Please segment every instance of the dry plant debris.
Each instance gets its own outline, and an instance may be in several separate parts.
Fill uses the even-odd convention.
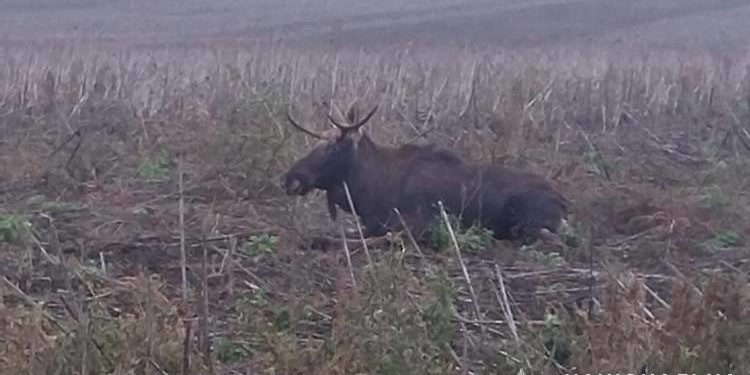
[[[0,373],[299,374],[403,374],[625,372],[749,373],[748,239],[750,235],[750,79],[742,64],[728,65],[700,59],[682,65],[667,57],[615,62],[603,60],[557,62],[521,55],[469,53],[456,60],[416,52],[320,54],[259,46],[250,53],[182,56],[152,54],[88,55],[66,50],[65,58],[21,53],[3,58],[0,81]],[[319,198],[291,199],[283,196],[277,181],[286,166],[309,148],[309,140],[288,128],[282,115],[291,102],[310,123],[322,122],[330,103],[354,99],[381,103],[381,112],[370,131],[379,141],[397,143],[421,138],[453,148],[470,158],[526,168],[551,177],[576,208],[558,240],[525,247],[489,240],[481,229],[452,227],[450,218],[437,223],[430,243],[416,244],[403,232],[366,243],[350,241],[350,268]]]

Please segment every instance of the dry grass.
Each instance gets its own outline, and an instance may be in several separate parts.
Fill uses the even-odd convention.
[[[743,62],[694,57],[584,58],[560,52],[509,54],[473,51],[416,52],[408,50],[326,54],[271,45],[240,52],[97,53],[80,50],[9,54],[0,68],[0,272],[1,276],[0,373],[157,373],[409,373],[535,373],[622,371],[747,372],[748,302],[749,175],[750,145],[750,80]],[[455,148],[468,158],[522,167],[546,175],[573,201],[574,212],[559,244],[517,249],[482,238],[483,232],[455,228],[463,262],[437,242],[419,252],[400,234],[369,247],[374,261],[370,265],[359,243],[352,243],[352,260],[358,283],[355,289],[340,251],[310,251],[308,239],[332,229],[319,198],[284,198],[277,182],[286,167],[309,148],[309,141],[283,123],[287,107],[313,127],[322,127],[326,106],[357,98],[382,105],[370,128],[375,140],[390,144],[427,140]],[[180,259],[182,216],[189,296],[182,298]],[[178,194],[178,156],[182,161],[184,194]]]

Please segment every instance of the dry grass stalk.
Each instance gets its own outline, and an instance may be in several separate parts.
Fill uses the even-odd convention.
[[[179,205],[178,209],[179,221],[180,251],[180,260],[182,289],[182,295],[183,301],[187,302],[188,298],[187,266],[186,244],[185,235],[185,223],[184,219],[185,215],[184,192],[183,160],[181,156],[178,159],[178,183]]]
[[[106,276],[107,274],[107,268],[104,254],[103,252],[99,252],[100,267],[101,269],[102,274]]]
[[[507,324],[516,343],[519,344],[520,340],[516,324],[510,303],[500,267],[495,264],[494,270],[500,290],[499,292],[495,289],[497,300],[500,305]]]
[[[169,375],[166,371],[161,368],[153,359],[149,359],[148,361],[149,365],[153,367],[159,374],[164,375]]]
[[[494,288],[495,296],[500,306],[512,336],[518,352],[523,355],[524,363],[528,369],[532,369],[530,360],[523,350],[522,346],[522,342],[519,336],[516,322],[509,299],[501,269],[496,263],[494,269],[495,275],[500,289],[499,294],[497,288]]]
[[[108,353],[104,351],[103,346],[93,337],[89,335],[89,326],[88,315],[84,310],[83,312],[79,302],[76,298],[73,306],[62,296],[59,297],[65,310],[68,314],[79,327],[78,331],[82,331],[82,353],[87,353],[88,349],[88,342],[90,341],[94,345],[109,367],[113,367],[113,362]],[[62,326],[58,324],[58,328],[65,332]],[[86,362],[85,357],[81,364],[83,366]]]
[[[47,261],[51,264],[56,265],[60,265],[61,263],[61,259],[59,259],[49,254],[45,247],[42,243],[33,232],[30,236],[31,240],[36,244],[41,253]]]
[[[668,309],[672,309],[669,303],[667,303],[664,299],[659,296],[660,295],[650,287],[644,282],[642,285],[643,287],[652,297],[656,301],[663,307]]]
[[[482,320],[483,318],[479,305],[477,296],[474,290],[470,275],[467,269],[456,237],[447,214],[444,208],[442,201],[438,201],[441,215],[449,234],[460,265],[471,296],[476,320]]]
[[[80,373],[82,375],[86,375],[90,372],[88,371],[89,355],[89,342],[92,338],[90,332],[90,327],[88,313],[82,309],[79,309],[78,312],[79,328],[78,332],[81,336],[80,344],[81,348]]]
[[[372,265],[372,260],[367,243],[365,239],[363,231],[356,212],[350,192],[348,186],[346,182],[342,182],[347,198],[347,200],[354,218],[356,226],[358,230],[360,237],[368,262],[368,264]]]
[[[337,225],[340,233],[342,244],[345,254],[347,262],[347,266],[349,271],[352,282],[352,285],[355,289],[357,286],[357,284],[352,263],[351,258],[350,250],[348,244],[344,227],[343,221],[340,217],[337,221]]]
[[[199,339],[200,349],[203,356],[204,365],[208,366],[211,374],[214,370],[213,362],[211,356],[211,343],[209,327],[209,294],[210,292],[208,284],[208,269],[207,265],[208,261],[208,248],[204,244],[203,249],[203,255],[201,261],[201,285],[202,283],[201,298],[199,304]]]
[[[192,332],[192,323],[190,319],[183,319],[184,330],[185,334],[183,343],[182,358],[181,375],[190,375],[191,357],[192,348],[191,350]]]
[[[144,323],[146,327],[146,337],[147,359],[150,363],[153,362],[154,354],[155,339],[153,336],[156,331],[156,318],[155,310],[156,310],[151,281],[144,273],[142,269],[139,276],[139,277],[144,283],[145,290],[146,288]]]
[[[237,238],[234,236],[229,236],[229,246],[227,258],[228,258],[227,263],[226,269],[227,279],[227,291],[229,296],[232,297],[234,296],[234,282],[235,284],[234,275],[234,267],[235,263],[234,254],[236,253],[237,243]]]
[[[412,232],[411,232],[398,209],[394,207],[393,209],[397,216],[411,244],[414,248],[417,253],[422,258],[424,255]]]
[[[31,297],[4,276],[0,279],[20,298],[29,306],[34,309],[40,311],[43,316],[52,323],[58,328],[65,331],[62,325],[58,322],[56,318],[49,313],[49,312],[45,310]]]
[[[335,56],[331,54],[319,59],[286,59],[285,54],[275,53],[267,55],[258,52],[246,68],[240,58],[214,69],[214,60],[202,67],[200,61],[192,60],[187,67],[190,72],[183,76],[178,73],[183,63],[178,61],[156,61],[147,68],[136,57],[131,61],[125,60],[112,73],[112,84],[106,83],[103,93],[87,92],[88,82],[107,82],[111,77],[95,73],[103,63],[92,64],[85,55],[81,61],[83,67],[80,74],[69,74],[73,64],[65,62],[48,70],[57,71],[58,79],[54,87],[57,110],[64,114],[63,125],[36,111],[45,99],[34,82],[48,71],[35,60],[31,65],[23,63],[8,70],[0,70],[0,76],[6,78],[0,103],[0,125],[8,135],[0,144],[0,158],[8,168],[0,172],[0,179],[14,181],[26,176],[37,177],[36,171],[59,172],[51,167],[35,164],[33,160],[42,159],[59,143],[90,120],[82,117],[89,112],[97,112],[96,101],[126,101],[138,115],[132,127],[126,124],[122,127],[137,140],[124,140],[126,146],[146,150],[156,144],[171,149],[177,147],[170,136],[174,133],[185,134],[185,141],[201,140],[195,154],[184,154],[185,163],[190,156],[197,159],[193,165],[202,175],[200,168],[221,171],[205,179],[195,179],[180,188],[178,194],[165,194],[161,189],[165,186],[142,184],[128,177],[133,171],[129,169],[137,163],[127,155],[114,155],[103,159],[112,164],[113,171],[108,175],[117,177],[119,183],[111,184],[101,171],[93,175],[87,167],[80,180],[74,179],[75,185],[102,189],[86,196],[99,206],[88,212],[99,220],[85,221],[50,215],[57,223],[49,226],[34,223],[35,236],[30,239],[34,257],[59,265],[56,257],[62,262],[72,249],[80,249],[77,253],[82,257],[99,252],[106,255],[106,277],[118,278],[123,271],[118,252],[104,251],[101,239],[110,236],[120,236],[117,241],[135,250],[139,256],[130,258],[127,262],[145,262],[140,256],[149,243],[138,238],[132,233],[144,233],[137,220],[160,219],[174,229],[177,218],[164,201],[179,194],[180,202],[179,240],[166,235],[163,244],[180,248],[179,261],[176,253],[166,262],[154,262],[155,267],[180,262],[181,270],[186,271],[186,247],[202,242],[192,240],[190,236],[193,220],[190,209],[185,212],[185,196],[195,197],[196,206],[203,200],[210,200],[216,191],[227,196],[223,197],[227,211],[237,209],[238,192],[232,190],[236,183],[243,184],[261,174],[259,181],[277,173],[286,158],[290,158],[298,144],[279,146],[275,142],[282,136],[276,114],[280,113],[278,106],[288,100],[287,90],[292,93],[291,99],[304,105],[312,104],[331,92],[341,97],[383,91],[383,119],[395,125],[379,129],[382,133],[375,135],[395,140],[416,130],[424,134],[424,129],[415,129],[409,110],[415,100],[424,94],[426,116],[419,115],[417,124],[428,130],[431,140],[445,145],[458,136],[468,140],[463,147],[479,158],[489,158],[482,150],[478,154],[474,149],[491,149],[500,152],[493,147],[493,141],[471,134],[475,130],[455,122],[456,116],[466,110],[469,117],[477,115],[481,120],[487,113],[506,112],[508,81],[519,80],[525,113],[534,125],[524,130],[523,137],[517,135],[521,150],[528,148],[534,152],[518,152],[533,157],[520,161],[530,168],[552,170],[560,170],[560,181],[568,185],[563,189],[574,193],[581,213],[577,221],[586,222],[596,217],[599,233],[592,233],[593,242],[586,235],[585,244],[596,243],[586,247],[570,246],[573,251],[596,251],[604,258],[614,251],[629,249],[631,257],[625,262],[644,260],[643,256],[663,256],[663,244],[673,240],[675,250],[685,248],[692,258],[695,250],[710,238],[689,233],[686,240],[677,240],[677,236],[664,239],[651,229],[632,231],[615,228],[610,213],[617,214],[630,205],[626,199],[636,197],[636,189],[643,189],[659,210],[670,211],[663,206],[667,203],[675,203],[688,212],[683,214],[699,225],[692,225],[691,229],[704,225],[708,228],[708,236],[733,231],[746,241],[747,232],[745,196],[737,192],[748,182],[741,174],[732,172],[735,165],[743,163],[746,145],[740,143],[750,139],[749,131],[738,124],[747,116],[745,104],[748,89],[727,79],[717,81],[706,78],[694,85],[679,84],[682,75],[665,62],[659,61],[608,73],[602,76],[597,69],[588,69],[592,77],[579,77],[558,66],[559,61],[545,66],[530,65],[530,69],[541,68],[547,75],[524,74],[518,63],[506,64],[502,57],[496,56],[472,65],[472,54],[465,63],[439,62],[429,65],[428,73],[421,75],[418,66],[422,62],[416,54],[402,54],[396,59],[389,55],[358,60],[356,64],[351,64],[345,53]],[[582,294],[581,289],[569,284],[586,285],[585,274],[600,276],[601,272],[581,269],[583,253],[577,258],[566,253],[561,256],[571,263],[571,268],[546,273],[537,269],[550,270],[549,264],[535,264],[529,272],[519,269],[503,269],[502,277],[506,288],[512,288],[512,297],[518,299],[519,305],[514,305],[514,319],[496,320],[465,319],[461,322],[474,327],[484,325],[489,337],[496,334],[499,324],[515,325],[519,340],[525,343],[526,355],[534,357],[539,349],[529,341],[524,341],[527,334],[542,329],[540,320],[520,322],[521,308],[525,314],[527,305],[520,300],[527,297],[535,301],[555,298],[553,293]],[[259,292],[273,290],[280,293],[267,293],[274,305],[284,303],[293,292],[279,288],[269,288],[279,280],[268,269],[277,265],[278,259],[275,255],[265,254],[258,260],[236,254],[237,288],[245,286]],[[628,309],[633,311],[633,320],[624,315],[620,317],[626,324],[618,324],[617,319],[607,326],[598,326],[597,336],[606,338],[621,330],[625,337],[630,337],[627,331],[628,324],[650,332],[655,324],[669,322],[691,322],[680,315],[676,319],[668,320],[657,309],[644,310],[632,300],[618,296]],[[688,310],[680,308],[674,297],[661,289],[678,279],[685,279],[685,275],[674,269],[675,277],[656,274],[663,271],[663,267],[648,267],[656,262],[650,262],[645,269],[637,269],[636,275],[654,282],[652,290],[644,285],[640,291],[649,294],[656,305],[673,309],[673,313]],[[729,208],[712,207],[704,210],[693,210],[697,200],[689,202],[690,196],[675,202],[670,196],[681,197],[686,190],[694,191],[693,196],[697,195],[704,186],[693,183],[708,175],[727,192],[732,203]],[[613,346],[608,342],[601,343],[594,353],[617,363],[618,357],[630,347],[635,349],[626,361],[637,363],[646,351],[680,349],[662,345],[653,336],[644,335],[643,343],[634,343],[626,339],[623,346]],[[237,160],[252,160],[246,165],[227,168],[226,154],[216,150],[239,149],[235,147],[202,150],[204,144],[237,146],[231,142],[219,142],[228,134],[234,138],[236,128],[225,127],[226,123],[241,124],[243,135],[249,134],[253,153],[237,155]],[[490,305],[480,307],[487,313],[505,314],[508,306],[505,302],[494,303],[493,296],[478,287],[494,278],[483,279],[484,275],[478,275],[473,267],[478,258],[464,246],[458,256],[463,258],[471,277],[469,284],[477,287],[473,302],[492,301]],[[718,258],[727,268],[742,274],[747,266],[743,259],[743,245],[702,252],[696,258],[695,267],[711,267]],[[580,149],[603,154],[612,164],[612,184],[601,185],[580,167]],[[38,264],[34,267],[26,267],[24,272],[31,273],[18,279],[27,285],[20,287],[29,292],[32,309],[44,310],[45,324],[48,316],[42,302],[47,296],[36,295],[39,285],[52,279],[45,269],[48,264]],[[80,135],[75,135],[64,149],[76,156],[69,166],[74,168],[78,160],[84,157],[98,157],[88,148],[95,139],[100,144],[114,147],[119,142],[92,131],[86,131],[86,141],[79,145]],[[135,195],[149,200],[140,206],[150,209],[145,218],[141,212],[136,220],[129,220],[130,213],[119,215],[118,199],[102,203],[96,196],[101,193],[110,196],[121,194],[127,203]],[[293,275],[307,286],[318,284],[325,285],[334,272],[316,269],[316,273]],[[514,288],[526,279],[544,284],[565,283],[564,290],[527,292],[522,288]],[[233,216],[238,219],[225,233],[257,234],[257,230],[248,228],[253,224],[242,211]],[[186,321],[184,350],[182,358],[184,375],[190,371],[190,342],[198,329]],[[496,344],[497,342],[470,343],[471,333],[467,332],[463,365],[474,368],[479,361],[471,352],[485,344]],[[67,187],[57,191],[41,191],[52,203],[78,199],[73,190]],[[327,323],[317,323],[314,339],[306,338],[295,340],[293,352],[324,336]],[[75,364],[75,372],[96,373],[100,368],[81,368],[79,347],[65,347],[76,352],[75,358],[65,358]],[[268,163],[254,155],[266,152],[271,142],[282,161]],[[529,121],[510,116],[506,133],[498,132],[498,138],[514,133],[513,126],[522,126]],[[19,202],[4,185],[0,190],[1,204]],[[685,323],[672,331],[675,341],[685,340],[684,332],[692,332]],[[622,200],[608,198],[617,189],[629,190]],[[646,185],[663,183],[666,179],[669,188],[658,192]],[[608,201],[595,201],[589,197],[591,190],[601,194]],[[323,315],[336,316],[327,308],[326,301],[319,301]],[[670,181],[662,176],[671,171],[684,175]],[[3,272],[10,272],[3,284],[15,279],[11,269],[2,264]],[[685,145],[698,147],[698,152],[687,155],[683,151]],[[674,251],[669,256],[682,268],[679,257],[684,254]],[[226,259],[229,263],[225,271],[230,273],[233,262],[229,254],[233,250],[231,244]],[[309,293],[329,298],[325,289],[314,289]],[[270,138],[252,138],[254,133],[262,133],[268,129]],[[88,364],[97,356],[95,350],[88,350]],[[267,190],[270,184],[259,185],[253,180],[250,191],[259,186]],[[684,161],[705,163],[696,167],[683,165]],[[188,287],[183,276],[183,292],[187,292],[183,301],[187,301]],[[349,271],[354,279],[351,257],[347,256]],[[92,326],[89,336],[99,335],[98,327]],[[177,286],[177,300],[180,294],[178,276],[172,280]],[[155,358],[153,363],[167,370],[166,365]],[[22,124],[23,132],[15,133],[15,124]],[[60,172],[68,156],[59,158]],[[99,324],[92,311],[89,323]],[[304,254],[305,260],[312,259],[317,260],[316,255]],[[12,297],[4,308],[14,309]],[[24,300],[25,292],[18,293],[21,289],[11,288]],[[649,247],[659,248],[657,253],[649,254]],[[369,249],[374,251],[376,244],[368,240]],[[690,136],[686,141],[678,139],[679,134]],[[172,220],[165,220],[161,214],[166,211]],[[268,220],[284,221],[270,214]],[[75,91],[73,98],[67,98],[66,92]],[[56,233],[59,229],[61,244],[57,244]],[[92,292],[107,295],[108,291],[96,290]],[[271,192],[271,198],[280,198],[279,194]],[[545,88],[554,81],[554,90]],[[150,339],[158,342],[159,335],[154,335]],[[577,68],[587,68],[586,63],[581,63]],[[425,264],[431,261],[429,255],[424,258]],[[70,289],[75,280],[63,287]],[[604,315],[616,314],[605,309]],[[178,366],[169,373],[179,373]],[[254,206],[263,202],[251,200]],[[664,70],[653,65],[663,64]],[[184,178],[184,172],[180,170],[179,177]],[[493,348],[493,352],[508,354]],[[514,358],[510,362],[523,364]],[[149,193],[158,198],[148,199]],[[212,312],[220,319],[219,311]],[[79,327],[80,323],[65,326]],[[336,73],[330,74],[334,64]],[[31,310],[22,305],[18,309]],[[117,225],[118,230],[107,230]],[[458,132],[470,133],[465,137]],[[705,114],[715,110],[718,114]],[[233,285],[230,274],[228,284]],[[86,285],[87,293],[93,289]],[[60,289],[59,283],[51,286]],[[210,76],[210,82],[202,79]],[[557,127],[549,124],[565,124]],[[628,162],[631,157],[637,162]],[[659,321],[650,321],[653,316]],[[215,238],[222,242],[226,238]],[[464,308],[471,311],[473,307]]]

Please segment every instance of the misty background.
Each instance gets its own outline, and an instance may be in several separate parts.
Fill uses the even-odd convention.
[[[88,42],[158,46],[200,43],[212,45],[252,43],[260,38],[274,38],[306,46],[322,43],[356,46],[393,45],[411,41],[416,45],[469,45],[532,48],[552,45],[565,46],[620,45],[634,47],[718,52],[733,54],[743,54],[748,47],[747,38],[750,33],[750,2],[743,0],[506,0],[485,1],[447,0],[383,0],[379,1],[361,0],[348,1],[338,0],[219,0],[215,1],[189,0],[182,1],[162,0],[95,1],[91,0],[7,0],[2,2],[0,17],[0,46],[22,46],[31,44]]]

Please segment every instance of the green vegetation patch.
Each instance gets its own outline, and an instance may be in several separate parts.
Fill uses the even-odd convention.
[[[139,161],[136,171],[136,174],[139,179],[151,183],[164,182],[169,180],[171,160],[169,153],[165,150],[161,150],[158,152],[143,156]]]
[[[30,233],[31,225],[29,220],[22,216],[13,214],[0,214],[0,242],[13,243],[25,240]]]

